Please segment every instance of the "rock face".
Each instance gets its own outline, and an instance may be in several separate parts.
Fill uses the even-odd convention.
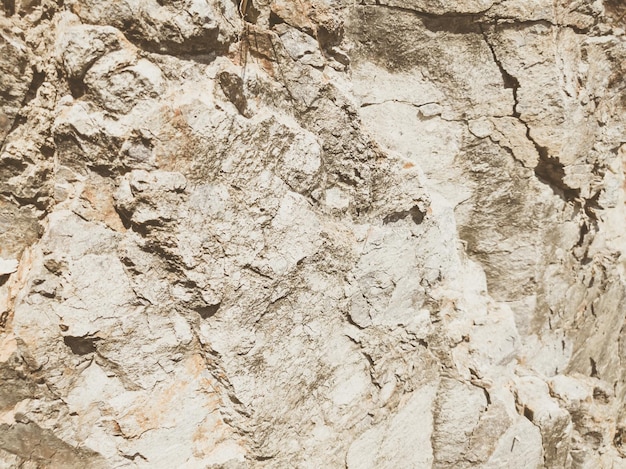
[[[626,280],[624,250],[626,246],[626,9],[619,1],[435,0],[160,0],[3,0],[0,13],[0,466],[10,468],[470,468],[626,468]]]

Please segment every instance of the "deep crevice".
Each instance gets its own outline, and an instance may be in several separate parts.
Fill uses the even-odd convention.
[[[71,94],[74,99],[78,99],[82,97],[86,92],[84,83],[83,83],[82,79],[76,78],[68,78],[67,81],[69,89]]]
[[[502,76],[504,88],[512,90],[513,102],[512,116],[518,119],[524,126],[526,130],[526,137],[533,145],[536,150],[539,157],[537,165],[534,169],[535,176],[541,182],[549,186],[552,190],[554,194],[560,197],[565,201],[570,202],[578,198],[580,194],[580,190],[571,188],[565,184],[563,180],[565,176],[564,165],[555,157],[550,156],[547,148],[541,145],[532,137],[530,127],[526,121],[522,118],[518,108],[519,102],[518,91],[520,87],[519,80],[507,71],[498,57],[494,47],[490,41],[486,32],[481,25],[481,32],[486,43],[490,50],[495,63],[498,67]]]
[[[38,90],[41,86],[45,80],[46,74],[43,72],[38,71],[33,67],[33,76],[28,90],[23,101],[22,106],[26,105],[35,98]]]
[[[572,201],[578,197],[580,192],[578,189],[572,189],[563,182],[565,175],[564,166],[557,158],[549,157],[545,148],[539,146],[530,138],[529,138],[535,145],[538,150],[542,150],[539,154],[540,158],[537,165],[534,170],[536,176],[539,181],[550,186],[555,194],[560,196],[566,201]]]
[[[519,114],[517,110],[518,101],[517,96],[517,91],[520,86],[518,79],[510,74],[504,67],[497,55],[494,47],[490,41],[487,34],[482,25],[480,27],[481,33],[492,55],[494,61],[498,68],[502,76],[504,87],[506,89],[512,89],[514,99],[513,116],[519,117]]]

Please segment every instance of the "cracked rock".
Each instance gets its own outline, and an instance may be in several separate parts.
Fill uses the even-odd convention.
[[[390,468],[622,468],[626,455],[626,280],[626,189],[625,8],[616,0],[571,1],[415,0],[118,0],[6,0],[0,4],[0,465],[9,468]]]

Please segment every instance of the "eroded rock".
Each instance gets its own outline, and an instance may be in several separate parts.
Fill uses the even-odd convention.
[[[626,452],[624,351],[625,133],[623,9],[615,2],[365,0],[243,1],[5,1],[0,12],[0,252],[0,464],[4,467],[262,467],[437,468],[620,467]]]

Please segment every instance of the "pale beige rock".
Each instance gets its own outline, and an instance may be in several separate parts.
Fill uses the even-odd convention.
[[[348,451],[346,462],[347,468],[390,468],[399,466],[413,468],[430,467],[433,461],[432,449],[430,440],[433,426],[432,415],[432,408],[435,391],[434,387],[430,386],[418,390],[410,397],[393,418],[369,430],[352,443]]]
[[[19,264],[17,260],[13,259],[0,259],[0,275],[5,275],[13,273],[17,271],[17,268]]]
[[[624,277],[626,126],[623,78],[626,49],[622,9],[615,1],[367,0],[242,1],[213,0],[19,1],[0,5],[0,225],[0,467],[257,468],[620,468],[626,456],[626,378],[623,370],[626,290]]]

